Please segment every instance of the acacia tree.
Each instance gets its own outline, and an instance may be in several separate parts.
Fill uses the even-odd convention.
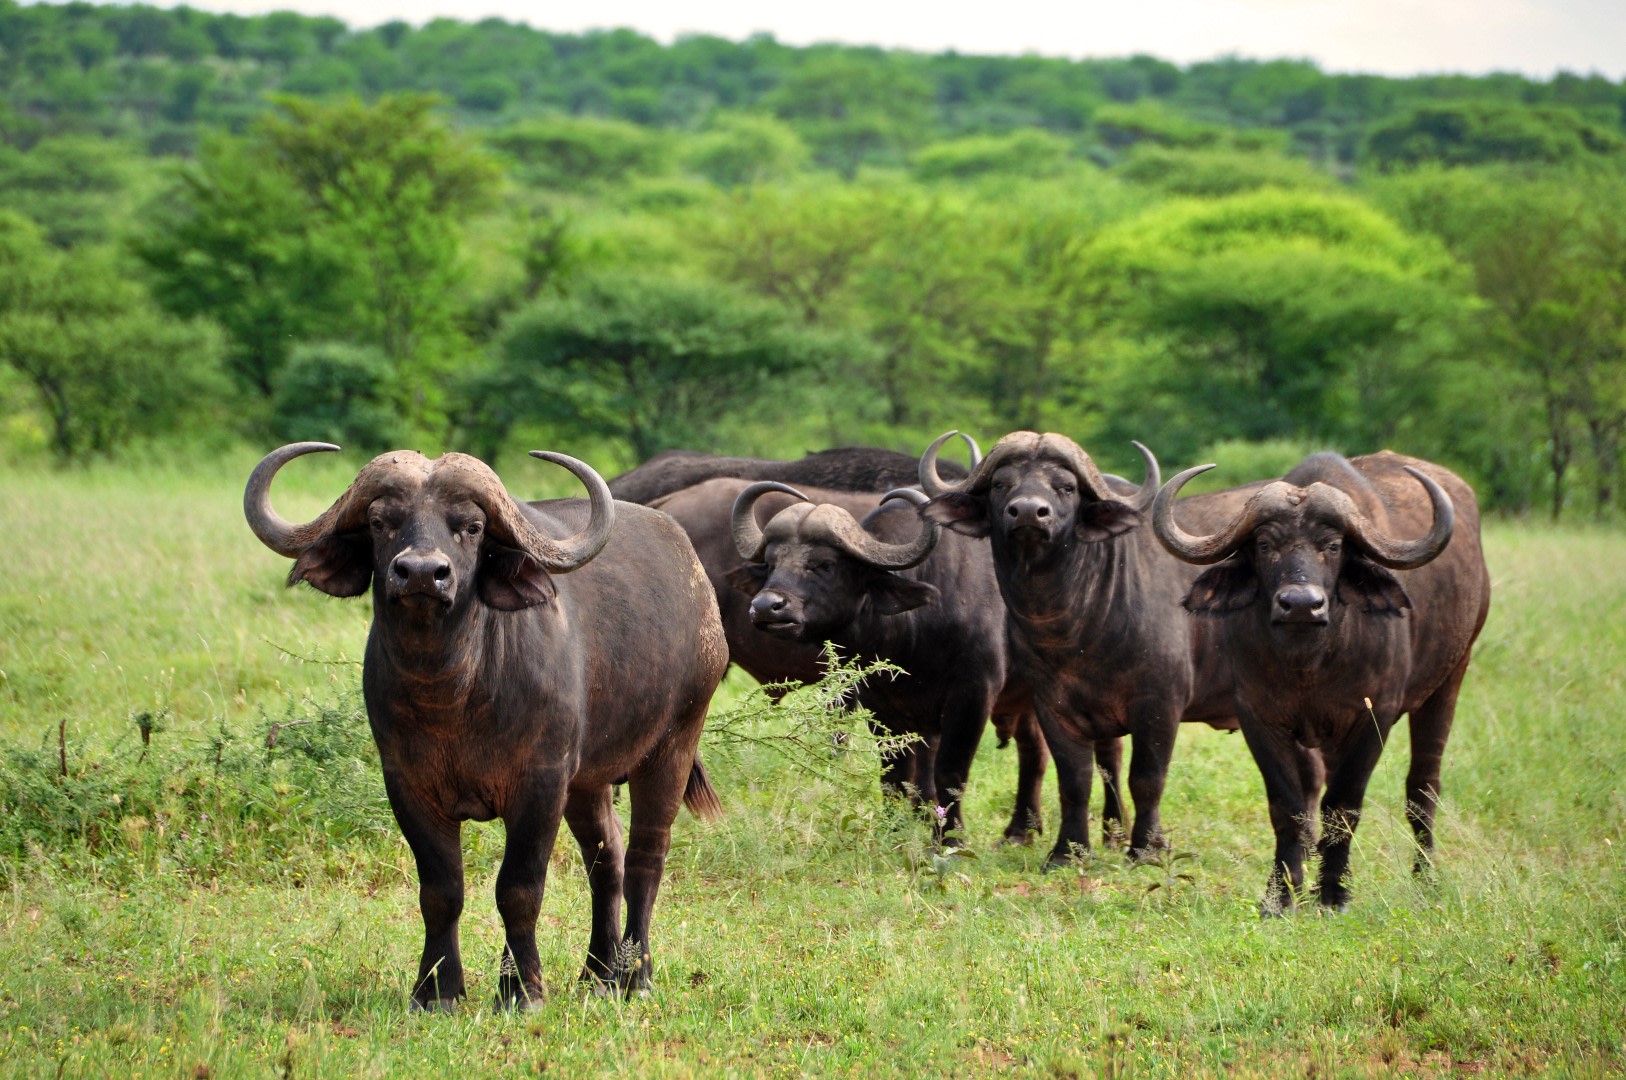
[[[622,439],[639,459],[679,446],[715,447],[734,414],[771,386],[774,409],[784,409],[796,389],[785,380],[824,368],[864,343],[805,327],[780,307],[704,283],[602,272],[579,279],[566,296],[545,299],[511,320],[492,366],[464,384],[471,436],[489,453],[514,423],[539,421],[594,436]]]
[[[245,382],[269,397],[290,343],[319,337],[378,347],[393,369],[396,407],[419,424],[435,421],[442,405],[441,377],[471,349],[458,325],[457,289],[464,272],[460,259],[462,223],[491,199],[499,175],[495,163],[434,116],[435,98],[404,93],[365,103],[352,99],[327,103],[279,97],[277,111],[262,118],[245,137],[217,143],[184,178],[168,213],[140,249],[157,277],[156,293],[175,312],[217,314],[232,336],[234,361]]]
[[[8,212],[0,212],[0,360],[17,372],[31,389],[48,423],[47,439],[52,452],[63,461],[115,450],[134,436],[173,431],[223,398],[217,379],[218,338],[208,327],[175,319],[158,310],[118,261],[116,252],[107,248],[78,248],[66,253],[52,248],[36,225]]]

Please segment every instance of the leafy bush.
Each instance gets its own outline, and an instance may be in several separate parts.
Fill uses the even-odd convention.
[[[289,441],[325,441],[376,452],[400,445],[407,439],[407,428],[391,404],[392,368],[378,349],[333,342],[297,346],[279,377],[274,398],[274,424],[277,435]]]
[[[280,718],[249,732],[222,727],[206,740],[189,744],[165,735],[161,714],[142,713],[131,718],[142,739],[127,738],[106,749],[89,749],[68,740],[65,726],[60,743],[48,737],[38,745],[0,744],[0,882],[26,877],[40,860],[117,879],[148,871],[179,873],[198,880],[256,869],[267,878],[298,881],[320,870],[331,846],[376,839],[394,832],[360,695],[352,690],[329,702],[290,700]]]
[[[916,176],[923,180],[963,180],[986,175],[1002,175],[1032,177],[1054,176],[1064,168],[1071,153],[1071,145],[1066,139],[1038,130],[1024,130],[1005,135],[976,136],[934,144],[923,149],[916,155],[913,168]]]

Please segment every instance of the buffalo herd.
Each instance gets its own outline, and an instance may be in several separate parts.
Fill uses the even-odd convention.
[[[1349,856],[1367,785],[1392,726],[1407,713],[1412,739],[1405,808],[1422,870],[1431,856],[1441,763],[1471,648],[1487,616],[1490,591],[1472,488],[1442,466],[1386,452],[1354,458],[1315,453],[1283,476],[1176,499],[1202,465],[1163,483],[1153,452],[1137,443],[1146,473],[1139,485],[1102,472],[1083,448],[1063,434],[1009,433],[983,456],[969,438],[970,467],[939,460],[946,433],[919,458],[884,450],[842,447],[788,462],[669,451],[608,482],[576,458],[533,452],[576,476],[589,498],[524,503],[483,462],[461,454],[384,453],[365,466],[329,509],[308,524],[289,524],[270,507],[269,486],[284,464],[334,445],[302,442],[272,451],[250,475],[244,511],[257,538],[294,563],[288,578],[337,597],[373,594],[362,686],[390,805],[417,863],[425,943],[411,1001],[417,1009],[451,1008],[466,993],[457,935],[464,894],[460,823],[502,818],[508,835],[495,891],[506,938],[497,999],[508,1008],[536,1004],[544,990],[535,934],[547,869],[561,818],[578,842],[590,882],[592,927],[581,977],[595,993],[638,993],[651,985],[650,922],[679,803],[706,817],[722,809],[696,753],[708,704],[728,662],[777,687],[819,679],[826,647],[903,669],[895,678],[866,680],[856,697],[878,727],[914,740],[882,765],[884,789],[928,809],[940,844],[964,843],[961,803],[985,726],[1018,745],[1019,779],[1005,839],[1024,844],[1043,831],[1039,791],[1048,759],[1055,760],[1061,811],[1047,868],[1089,849],[1092,778],[1103,777],[1102,836],[1143,860],[1164,845],[1158,810],[1180,722],[1240,730],[1263,778],[1276,845],[1261,912],[1280,915],[1301,894],[1306,846],[1321,854],[1317,902],[1336,911],[1349,903]],[[1130,739],[1128,830],[1120,797],[1121,739]],[[631,797],[626,840],[612,798],[622,783]]]

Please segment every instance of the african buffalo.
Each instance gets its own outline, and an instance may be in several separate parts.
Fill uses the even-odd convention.
[[[412,1000],[416,1008],[452,1007],[466,992],[457,931],[464,898],[460,822],[503,819],[508,837],[495,891],[506,937],[497,999],[508,1006],[536,1003],[544,993],[535,933],[549,859],[562,816],[581,846],[592,894],[592,930],[582,977],[597,990],[642,990],[650,984],[649,926],[678,804],[705,815],[720,809],[695,752],[707,706],[728,661],[714,599],[686,536],[667,516],[645,508],[615,503],[604,481],[586,464],[564,455],[535,453],[568,469],[588,488],[589,499],[520,504],[483,462],[455,452],[432,460],[408,451],[375,457],[329,510],[307,525],[287,523],[270,508],[269,486],[286,461],[334,445],[300,442],[271,452],[253,472],[244,497],[252,531],[274,552],[296,560],[288,578],[342,598],[373,591],[373,617],[365,653],[362,687],[391,807],[417,861],[425,942]],[[631,791],[631,828],[625,855],[611,787],[625,779]],[[628,907],[624,934],[617,926],[624,892]]]
[[[1003,437],[964,482],[948,485],[935,469],[938,450],[952,432],[933,442],[920,461],[920,481],[932,500],[919,510],[922,516],[968,536],[989,538],[996,579],[1006,604],[1014,673],[1030,686],[1040,725],[1056,762],[1062,812],[1061,828],[1046,866],[1056,866],[1090,843],[1087,824],[1092,745],[1127,734],[1133,742],[1128,784],[1135,809],[1129,853],[1139,859],[1161,841],[1159,805],[1177,729],[1183,719],[1234,729],[1229,678],[1212,633],[1189,623],[1177,606],[1195,572],[1168,555],[1140,522],[1160,486],[1157,460],[1138,442],[1148,478],[1135,495],[1123,495],[1075,442],[1062,435],[1018,432]],[[1187,500],[1200,517],[1223,513],[1246,498],[1245,489]]]
[[[735,500],[753,482],[734,478],[715,478],[656,500],[653,505],[674,517],[690,536],[703,566],[715,587],[732,660],[761,682],[813,682],[822,676],[823,637],[793,637],[760,632],[753,624],[748,596],[733,585],[732,577],[742,566],[731,525]],[[1014,738],[1019,760],[1017,791],[1005,837],[1021,842],[1042,829],[1041,788],[1049,753],[1025,697],[1014,688],[997,700],[992,718],[1001,747]],[[940,748],[940,728],[934,723],[909,728],[922,736],[889,766],[889,788],[912,787],[921,800],[936,805],[937,793],[935,757]],[[882,496],[806,487],[806,499],[840,508],[855,519],[862,519],[880,504]],[[780,490],[765,487],[753,503],[754,524],[759,528],[797,500]],[[1104,818],[1115,822],[1122,817],[1115,799],[1120,750],[1116,743],[1102,747],[1101,769],[1110,778]],[[1002,603],[994,590],[987,595],[998,619],[1002,619]]]
[[[1314,798],[1294,764],[1303,747],[1319,747],[1328,773],[1321,814],[1319,903],[1335,910],[1347,906],[1349,851],[1367,785],[1391,728],[1401,713],[1410,713],[1412,756],[1406,783],[1406,809],[1418,847],[1418,869],[1432,851],[1441,762],[1472,646],[1488,613],[1490,591],[1473,491],[1460,478],[1438,465],[1386,452],[1347,460],[1330,452],[1311,456],[1280,480],[1259,490],[1213,535],[1190,536],[1175,522],[1175,495],[1190,478],[1215,466],[1190,468],[1170,480],[1153,503],[1154,532],[1173,555],[1199,567],[1217,563],[1196,579],[1182,603],[1194,615],[1219,621],[1224,654],[1234,674],[1236,707],[1244,735],[1263,776],[1277,842],[1263,908],[1268,914],[1283,911],[1303,882],[1302,854],[1313,818]]]
[[[852,507],[810,496],[778,482],[764,480],[740,489],[730,515],[733,541],[744,562],[729,578],[750,600],[750,619],[758,630],[779,640],[832,643],[863,660],[887,660],[904,669],[897,678],[868,680],[858,691],[859,700],[889,732],[912,732],[937,743],[929,770],[918,761],[893,759],[883,780],[892,791],[913,782],[923,800],[944,807],[940,830],[962,833],[961,798],[988,715],[1025,716],[1031,711],[1025,686],[1008,679],[1003,607],[985,549],[954,536],[940,544],[937,526],[921,522],[911,507],[887,504],[889,499],[923,503],[927,497],[912,488],[893,492],[859,522]],[[1033,775],[1025,776],[1006,837],[1023,840],[1038,824],[1042,756]],[[754,515],[759,500],[783,495],[800,500],[775,512],[764,528]]]
[[[893,488],[914,483],[919,466],[916,457],[871,447],[843,447],[814,452],[794,461],[709,455],[687,450],[667,451],[608,481],[615,498],[649,506],[662,497],[713,478],[728,477],[750,480],[775,480],[784,483],[841,491],[880,494]],[[945,470],[952,478],[965,475],[965,469],[954,463],[945,463]],[[980,456],[977,446],[968,436],[963,436],[971,451],[973,466]]]

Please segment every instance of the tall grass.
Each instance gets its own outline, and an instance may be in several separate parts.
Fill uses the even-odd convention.
[[[457,1017],[409,1018],[404,1007],[420,937],[412,860],[388,817],[348,662],[359,653],[368,609],[280,586],[285,565],[249,537],[237,507],[247,460],[182,473],[109,470],[0,477],[0,522],[17,541],[18,583],[0,598],[0,1071],[51,1075],[454,1075],[630,1071],[658,1076],[850,1073],[1276,1075],[1618,1074],[1626,1065],[1626,742],[1619,706],[1626,663],[1626,570],[1617,533],[1494,524],[1486,537],[1496,590],[1446,761],[1437,884],[1414,881],[1401,805],[1408,740],[1399,728],[1376,773],[1355,847],[1356,901],[1348,915],[1256,918],[1272,845],[1261,784],[1239,736],[1183,730],[1163,810],[1180,862],[1142,869],[1099,849],[1067,871],[1039,873],[1043,849],[994,846],[1015,784],[1015,753],[983,746],[965,803],[974,859],[934,860],[926,828],[839,777],[799,769],[768,748],[708,742],[728,816],[715,826],[680,818],[654,929],[657,993],[631,1004],[583,998],[573,990],[588,925],[585,883],[567,843],[556,852],[539,942],[554,998],[527,1017],[488,1012],[502,935],[491,898],[502,833],[496,824],[464,830],[470,888],[463,932],[473,998]],[[277,484],[286,515],[315,514],[348,478],[340,465],[316,465]],[[738,708],[748,683],[731,677],[721,703]],[[757,715],[746,731],[771,735],[775,721]]]

